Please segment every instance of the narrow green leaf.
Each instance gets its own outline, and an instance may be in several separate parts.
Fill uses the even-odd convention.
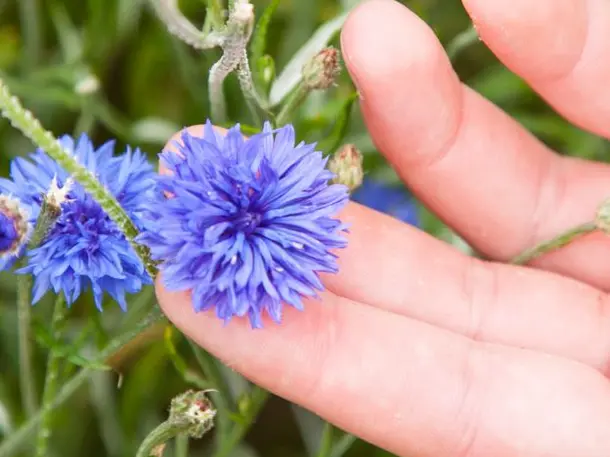
[[[358,98],[358,93],[354,92],[343,102],[331,132],[324,140],[319,143],[319,149],[328,153],[332,153],[340,147],[344,141],[347,132],[352,111],[353,104]]]
[[[272,17],[280,3],[280,0],[272,0],[263,13],[257,23],[252,39],[250,48],[251,50],[251,61],[257,65],[257,70],[254,76],[256,84],[262,87],[263,75],[259,73],[258,63],[264,55],[266,51],[267,38],[267,34],[271,21]]]

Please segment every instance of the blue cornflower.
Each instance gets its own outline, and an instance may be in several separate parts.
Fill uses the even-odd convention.
[[[215,307],[217,316],[227,322],[234,316],[249,316],[252,327],[262,327],[261,316],[265,312],[277,323],[282,319],[282,302],[302,310],[302,296],[316,296],[316,290],[324,289],[317,273],[337,271],[336,256],[329,250],[344,247],[346,242],[341,233],[346,227],[332,216],[349,200],[346,186],[328,184],[333,174],[325,169],[326,161],[314,146],[301,143],[295,146],[295,133],[290,125],[274,131],[266,123],[263,132],[245,140],[238,125],[230,129],[225,136],[215,132],[209,121],[204,128],[204,139],[183,132],[177,153],[165,151],[161,156],[162,165],[173,175],[159,178],[156,198],[146,219],[152,222],[139,241],[149,246],[154,260],[159,260],[165,286],[170,290],[192,290],[192,303],[196,312]]]
[[[353,200],[363,205],[392,216],[402,221],[415,226],[419,226],[420,221],[418,215],[416,202],[413,198],[405,189],[398,186],[393,186],[383,182],[366,177],[361,186],[351,195]]]
[[[61,205],[61,215],[44,240],[39,246],[27,252],[28,264],[17,273],[30,273],[34,275],[33,303],[37,302],[50,288],[56,293],[63,292],[68,304],[73,303],[85,289],[92,288],[96,306],[101,309],[104,291],[110,294],[122,308],[126,307],[125,294],[138,292],[143,286],[152,282],[136,254],[123,234],[93,199],[78,183],[72,183],[67,172],[40,149],[26,158],[17,158],[12,161],[10,170],[11,180],[0,178],[0,192],[14,196],[28,211],[32,226],[39,215],[43,196],[54,189],[60,194],[65,193],[65,200]],[[154,187],[154,170],[140,151],[128,149],[123,155],[114,156],[114,142],[109,142],[96,149],[86,135],[82,135],[77,141],[67,136],[60,138],[62,146],[73,153],[77,160],[93,173],[117,199],[137,225],[141,225],[141,212]]]

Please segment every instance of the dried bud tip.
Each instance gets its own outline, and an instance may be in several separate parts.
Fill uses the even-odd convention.
[[[193,438],[200,438],[213,427],[213,420],[217,412],[206,395],[206,391],[195,391],[189,390],[174,398],[171,403],[170,409],[169,422],[176,424],[189,424],[188,431],[189,436]]]
[[[327,168],[337,176],[332,182],[345,185],[352,191],[359,187],[362,183],[364,177],[363,166],[363,157],[361,152],[352,144],[346,144],[337,151],[330,160]]]
[[[254,19],[253,5],[247,0],[236,0],[234,4],[233,10],[231,14],[231,18],[235,21],[241,24],[247,24]]]
[[[0,258],[16,255],[28,239],[30,230],[29,215],[27,211],[23,209],[18,201],[5,195],[0,195]]]
[[[340,71],[339,56],[339,51],[333,47],[329,47],[322,50],[306,63],[303,67],[302,72],[304,83],[309,90],[321,89],[325,89],[334,84],[336,78]]]

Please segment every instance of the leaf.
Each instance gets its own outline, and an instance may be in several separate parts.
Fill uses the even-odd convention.
[[[270,93],[270,104],[272,107],[277,105],[298,85],[302,78],[301,70],[304,64],[312,58],[327,45],[336,35],[343,25],[349,13],[345,12],[319,27],[307,43],[296,52],[293,57],[284,68],[273,84]]]
[[[257,23],[255,32],[254,32],[251,44],[251,61],[256,62],[265,54],[266,48],[266,43],[267,33],[272,17],[280,3],[280,0],[272,0],[263,13]]]
[[[83,55],[83,44],[81,35],[72,22],[63,3],[52,3],[50,10],[50,15],[56,31],[61,49],[64,61],[70,63],[80,61]]]

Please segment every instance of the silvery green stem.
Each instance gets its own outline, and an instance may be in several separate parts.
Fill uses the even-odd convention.
[[[49,350],[42,403],[42,415],[37,437],[36,442],[36,457],[46,457],[48,450],[48,445],[51,432],[52,418],[53,418],[51,405],[57,393],[60,362],[61,357],[52,346]],[[51,323],[51,331],[54,342],[60,339],[67,310],[62,293],[56,297]]]
[[[447,44],[446,52],[449,57],[452,61],[464,50],[470,46],[478,41],[479,37],[476,29],[472,25],[454,37],[448,45]]]
[[[226,118],[226,103],[223,91],[223,83],[225,79],[231,72],[236,67],[237,63],[231,62],[230,57],[225,52],[221,57],[211,68],[209,73],[208,86],[210,105],[211,117],[214,122],[219,123],[225,122]]]
[[[297,87],[289,97],[285,104],[283,106],[276,118],[276,126],[281,127],[289,121],[291,117],[297,109],[305,100],[311,91],[302,80]]]
[[[224,39],[223,33],[212,32],[207,35],[195,27],[188,19],[183,16],[178,7],[176,0],[151,0],[151,3],[160,19],[164,22],[169,32],[189,45],[197,49],[209,49],[221,45]],[[212,0],[207,12],[212,15],[212,23],[218,30],[222,25],[222,10],[218,11],[218,3]]]
[[[31,307],[30,292],[32,284],[32,279],[30,275],[20,275],[17,280],[18,330],[19,375],[20,391],[25,414],[28,418],[34,415],[37,410],[37,401],[34,372],[32,363],[31,330]]]
[[[259,94],[255,87],[253,80],[246,49],[242,49],[242,55],[237,70],[237,74],[241,89],[251,107],[253,114],[258,122],[261,111],[267,114],[268,104]]]
[[[593,232],[598,229],[596,222],[590,222],[572,228],[549,240],[544,241],[531,248],[526,250],[512,259],[510,263],[517,265],[524,265],[536,258],[544,254],[562,247],[565,246],[580,237]]]
[[[101,363],[121,350],[128,343],[162,319],[163,315],[158,306],[154,306],[152,310],[133,327],[110,341],[108,345],[98,354],[98,359]],[[27,443],[35,429],[41,422],[43,414],[41,410],[17,430],[12,433],[0,443],[0,457],[8,457],[13,455],[19,451],[25,443]],[[65,383],[48,406],[48,410],[51,411],[61,406],[84,384],[94,371],[94,369],[89,367],[85,367]]]
[[[3,116],[10,120],[11,124],[18,129],[36,145],[44,151],[69,173],[94,199],[103,209],[125,235],[144,264],[149,274],[154,277],[157,269],[150,259],[148,251],[144,246],[135,243],[134,238],[139,233],[133,222],[115,198],[96,178],[93,174],[82,165],[78,163],[76,159],[69,151],[65,150],[54,136],[42,127],[40,123],[29,111],[24,108],[16,97],[12,96],[4,82],[0,79],[0,110]]]

